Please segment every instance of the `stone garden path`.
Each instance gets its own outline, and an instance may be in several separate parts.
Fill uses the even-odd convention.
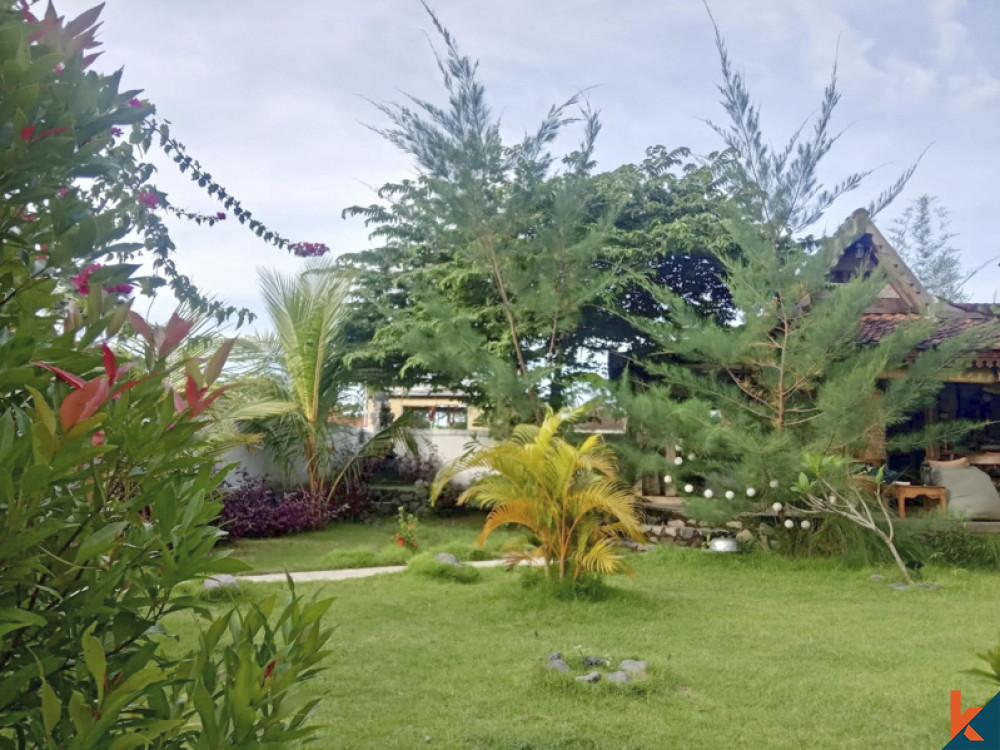
[[[407,566],[381,566],[377,567],[331,570],[308,571],[290,572],[293,582],[334,581],[368,577],[381,574],[403,572]],[[239,581],[254,583],[263,583],[284,582],[286,578],[286,573],[270,573],[268,574],[246,575],[237,576]],[[479,568],[497,567],[505,564],[506,560],[490,560],[463,563],[467,565]]]

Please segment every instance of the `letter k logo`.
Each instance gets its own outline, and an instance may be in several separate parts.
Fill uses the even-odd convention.
[[[964,735],[968,740],[978,742],[984,742],[983,738],[968,724],[982,709],[977,707],[972,707],[968,709],[963,713],[961,707],[961,691],[952,690],[951,695],[950,711],[951,737],[953,738],[964,729]]]

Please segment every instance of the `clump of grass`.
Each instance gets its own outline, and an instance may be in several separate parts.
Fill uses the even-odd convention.
[[[364,547],[332,550],[322,558],[322,567],[330,569],[340,569],[374,567],[401,565],[407,564],[413,554],[405,548],[397,545],[386,545],[379,548],[368,548]]]
[[[189,582],[182,584],[175,590],[177,595],[185,597],[192,597],[209,604],[217,604],[230,605],[254,602],[260,598],[261,592],[255,584],[251,584],[241,580],[238,587],[219,586],[211,589],[205,589],[202,583]]]
[[[543,568],[533,567],[521,569],[521,583],[525,589],[539,592],[559,600],[603,601],[613,597],[616,591],[613,587],[608,585],[603,577],[595,575],[586,575],[574,580],[568,576],[561,580],[553,574],[546,576]]]
[[[482,561],[494,559],[500,556],[495,548],[487,547],[483,548],[473,545],[458,543],[450,543],[443,545],[435,546],[428,551],[432,554],[445,553],[454,554],[460,561]]]
[[[430,552],[415,555],[408,563],[408,570],[418,575],[441,581],[451,581],[461,583],[473,583],[480,580],[481,574],[478,569],[467,565],[457,566],[435,560]]]

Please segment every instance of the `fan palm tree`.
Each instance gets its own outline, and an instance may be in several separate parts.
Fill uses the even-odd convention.
[[[407,418],[400,419],[365,441],[344,424],[353,390],[344,361],[345,351],[344,327],[348,310],[350,280],[323,261],[313,261],[302,274],[290,275],[267,269],[259,271],[261,291],[273,332],[238,342],[237,355],[245,367],[243,380],[249,378],[249,387],[242,391],[242,398],[257,402],[259,417],[248,422],[244,428],[261,434],[263,445],[279,463],[287,468],[304,465],[312,497],[329,499],[340,480],[365,457],[383,454],[402,442],[410,452],[416,449]]]
[[[590,435],[577,446],[558,434],[587,411],[586,407],[555,412],[548,410],[541,425],[518,425],[509,440],[469,452],[444,467],[434,481],[431,494],[432,503],[446,484],[462,471],[483,470],[487,471],[458,497],[459,504],[467,503],[490,511],[478,541],[482,546],[490,534],[500,526],[511,524],[527,528],[534,547],[526,552],[510,556],[512,564],[524,559],[542,559],[548,576],[555,569],[559,578],[577,580],[581,575],[632,572],[617,551],[620,538],[644,539],[630,490],[618,479],[616,458],[599,435]]]

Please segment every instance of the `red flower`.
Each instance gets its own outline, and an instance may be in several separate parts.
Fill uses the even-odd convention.
[[[112,127],[110,130],[112,136],[117,137],[123,136],[123,132],[121,128],[116,127]]]
[[[143,102],[137,98],[134,97],[128,100],[128,106],[136,108],[144,106]]]
[[[105,430],[98,430],[92,437],[91,442],[91,446],[98,446],[104,444],[105,436]]]
[[[137,200],[149,208],[156,208],[159,204],[157,196],[151,192],[142,192],[137,195]]]
[[[55,66],[54,71],[57,75],[62,73],[65,69],[65,64],[61,62]]]
[[[33,136],[36,126],[34,125],[28,125],[21,129],[20,134],[22,141],[26,144],[30,142]]]
[[[57,195],[60,199],[65,197],[69,194],[70,190],[68,187],[62,187],[57,190]]]
[[[397,537],[397,545],[402,547],[406,545],[405,539],[401,537]]]

